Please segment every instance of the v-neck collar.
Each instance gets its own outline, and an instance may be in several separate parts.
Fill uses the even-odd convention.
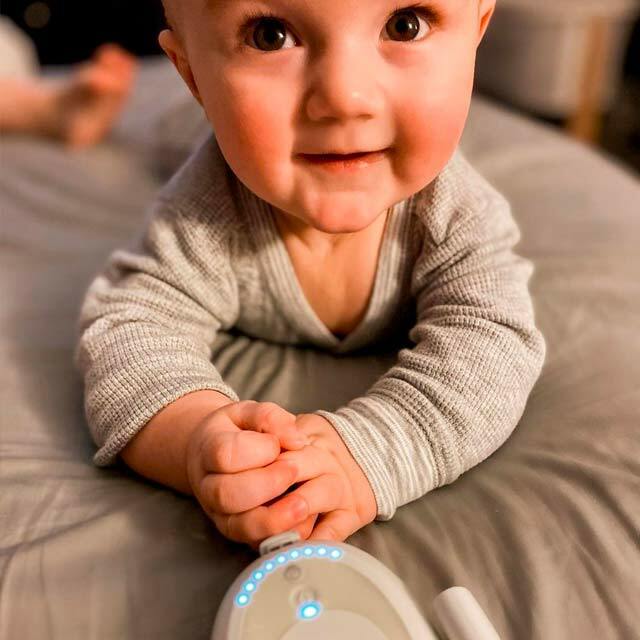
[[[403,222],[409,213],[411,197],[393,206],[386,221],[380,247],[373,288],[365,314],[356,327],[342,338],[334,335],[318,316],[310,304],[300,284],[285,244],[279,232],[271,205],[257,196],[238,180],[238,184],[244,207],[256,236],[259,257],[268,276],[268,283],[282,306],[280,310],[297,332],[309,338],[316,344],[335,352],[347,351],[358,344],[367,342],[372,329],[379,324],[380,307],[388,298],[388,288],[393,285],[394,275],[400,260],[400,251],[393,251],[394,240],[400,237],[400,230],[408,227]],[[390,264],[390,253],[395,257],[394,264]]]

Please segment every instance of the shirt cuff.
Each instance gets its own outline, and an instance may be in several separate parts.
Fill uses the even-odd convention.
[[[431,452],[423,443],[411,437],[407,421],[395,407],[383,397],[370,395],[350,401],[348,405],[335,411],[317,410],[312,412],[327,419],[336,430],[369,481],[377,503],[377,520],[384,521],[390,520],[398,507],[420,497],[437,486],[434,461]]]

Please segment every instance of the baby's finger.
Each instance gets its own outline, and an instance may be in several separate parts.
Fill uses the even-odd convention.
[[[300,484],[295,490],[289,493],[280,501],[275,503],[269,508],[274,508],[286,500],[292,500],[291,504],[295,506],[298,501],[305,504],[307,509],[307,514],[319,514],[326,513],[343,508],[345,503],[345,498],[344,493],[345,487],[343,478],[337,474],[333,473],[326,473]]]
[[[226,522],[228,537],[232,539],[249,543],[264,539],[295,527],[313,514],[325,513],[340,508],[342,499],[342,480],[335,474],[326,474],[302,484],[298,489],[285,495],[279,500],[268,507],[260,506],[245,512],[230,515]]]
[[[329,541],[343,542],[345,540],[362,526],[358,518],[354,512],[346,510],[338,510],[321,516],[319,521],[308,538],[308,540]]]
[[[306,540],[312,532],[315,524],[318,518],[318,514],[311,514],[302,522],[288,530],[294,530],[298,532],[300,536],[300,540]],[[255,551],[259,551],[259,547],[262,540],[257,540],[248,544]]]
[[[301,540],[307,540],[314,528],[314,526],[320,514],[311,514],[305,521],[301,523],[294,527],[294,530],[298,531]]]
[[[309,518],[309,514],[304,504],[297,500],[292,500],[289,494],[272,506],[266,507],[262,505],[248,511],[232,514],[226,514],[213,512],[209,514],[220,532],[231,540],[251,544],[282,532],[292,529]]]
[[[239,428],[274,435],[279,439],[280,445],[284,448],[296,450],[311,443],[308,439],[299,429],[296,423],[296,416],[273,402],[260,402],[246,401],[247,407],[242,411],[238,413],[236,423]]]
[[[297,471],[296,476],[296,482],[301,482],[309,480],[328,473],[341,473],[341,467],[330,452],[325,449],[314,446],[309,446],[297,451],[285,451],[280,453],[277,459],[287,461],[296,466]]]
[[[212,434],[203,445],[202,452],[203,467],[205,473],[236,473],[270,464],[275,460],[280,453],[280,445],[276,437],[269,434],[246,431],[220,431]]]
[[[207,510],[223,514],[233,514],[245,512],[258,506],[275,497],[282,495],[295,481],[296,468],[286,461],[277,460],[268,466],[251,469],[240,473],[231,474],[225,473],[214,473],[206,475],[200,483],[199,498],[201,503],[206,504]]]

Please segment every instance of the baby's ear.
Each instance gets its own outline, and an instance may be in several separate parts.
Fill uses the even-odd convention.
[[[488,27],[495,10],[496,0],[480,0],[478,13],[479,23],[479,30],[476,48],[479,46],[484,37],[486,31]]]
[[[202,106],[202,101],[184,48],[180,39],[172,29],[165,29],[158,35],[158,40],[159,44],[167,56],[172,62],[195,98]]]

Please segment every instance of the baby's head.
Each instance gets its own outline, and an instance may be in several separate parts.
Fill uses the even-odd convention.
[[[225,159],[239,179],[259,197],[305,224],[327,233],[354,233],[368,226],[380,213],[428,185],[446,165],[455,150],[464,129],[472,93],[476,52],[494,10],[496,0],[430,0],[412,5],[390,0],[164,0],[171,29],[160,33],[160,43],[199,102],[203,105]],[[384,150],[376,162],[354,170],[335,172],[302,158],[300,154],[349,153]]]

